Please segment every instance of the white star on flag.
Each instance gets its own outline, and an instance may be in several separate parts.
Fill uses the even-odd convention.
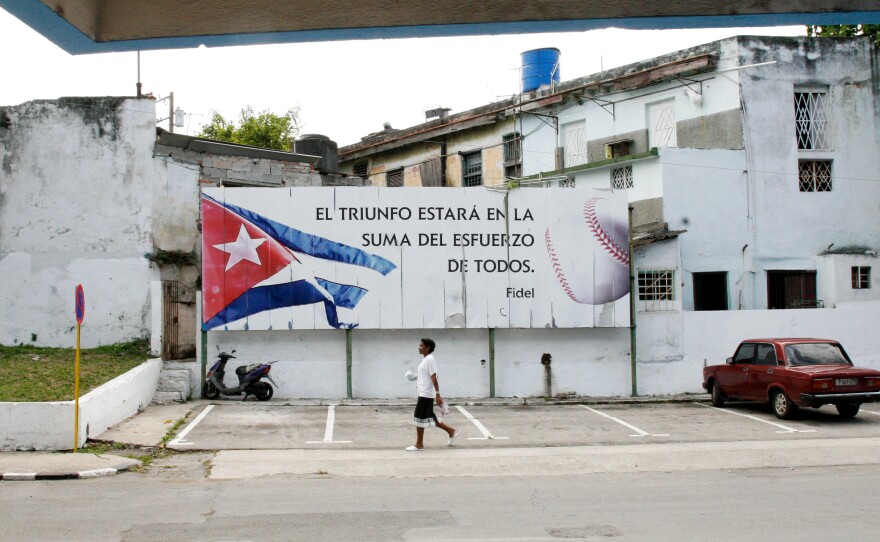
[[[258,265],[262,265],[257,252],[257,248],[268,240],[265,238],[250,238],[244,225],[241,226],[237,239],[233,242],[213,245],[213,247],[230,254],[225,270],[229,270],[242,260],[247,260]]]

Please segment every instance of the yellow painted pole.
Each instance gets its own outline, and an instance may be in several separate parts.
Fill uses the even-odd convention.
[[[75,385],[74,389],[75,401],[74,442],[73,447],[73,451],[76,452],[78,448],[79,411],[79,391],[80,369],[80,333],[81,325],[77,322],[75,366]]]

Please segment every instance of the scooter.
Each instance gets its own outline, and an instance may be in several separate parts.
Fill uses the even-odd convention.
[[[232,355],[221,351],[218,356],[218,361],[212,366],[207,375],[204,396],[209,399],[217,399],[220,395],[235,396],[244,394],[243,402],[251,395],[262,401],[267,401],[273,396],[274,390],[270,383],[262,381],[263,376],[277,386],[269,374],[273,362],[265,363],[254,363],[237,367],[236,372],[239,382],[237,386],[227,388],[224,383],[225,367],[229,359],[237,359]],[[232,349],[233,354],[237,351]]]

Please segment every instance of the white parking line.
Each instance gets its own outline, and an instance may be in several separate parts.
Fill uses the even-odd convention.
[[[784,430],[775,432],[780,433],[809,433],[816,432],[816,430],[800,430],[788,427],[778,423],[772,422],[753,416],[733,411],[728,409],[724,409],[700,403],[694,403],[704,407],[714,409],[723,412],[737,415],[774,426]]]
[[[305,443],[312,444],[337,443],[350,443],[353,441],[333,441],[333,433],[335,421],[335,405],[330,405],[328,408],[328,414],[326,423],[324,441],[308,441]]]
[[[174,446],[181,446],[192,445],[193,443],[184,440],[184,437],[199,423],[204,419],[209,412],[213,409],[215,405],[208,405],[184,430],[179,433],[177,437],[171,440],[168,444]]]
[[[867,410],[862,410],[862,412],[865,412],[876,415],[880,415],[880,412],[878,412]]]
[[[661,437],[669,436],[669,434],[651,434],[617,418],[584,405],[578,405],[588,410],[622,425],[636,432],[637,434],[628,435],[631,437],[637,437],[650,436]]]
[[[468,438],[468,440],[505,440],[510,438],[508,437],[495,437],[475,418],[466,410],[460,406],[456,406],[456,409],[460,411],[465,417],[471,421],[484,436],[482,437],[476,437]]]

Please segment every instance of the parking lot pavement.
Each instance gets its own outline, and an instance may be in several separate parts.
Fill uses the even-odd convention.
[[[682,403],[525,405],[470,405],[463,402],[454,404],[445,422],[461,430],[455,447],[464,449],[605,446],[639,444],[811,440],[819,439],[868,438],[880,436],[880,405],[865,405],[857,418],[848,420],[838,417],[833,407],[801,410],[793,420],[778,420],[766,405],[742,403],[719,409],[704,403],[691,401]],[[411,424],[412,406],[346,405],[304,406],[270,403],[221,402],[200,404],[186,424],[168,444],[169,448],[183,450],[288,449],[317,450],[401,450],[414,442],[415,432]],[[446,447],[446,432],[428,428],[425,437],[426,448]]]

